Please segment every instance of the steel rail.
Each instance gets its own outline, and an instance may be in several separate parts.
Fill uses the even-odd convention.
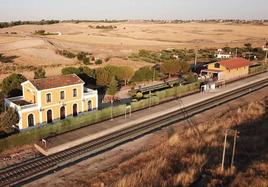
[[[268,79],[263,80],[217,96],[197,103],[151,120],[149,120],[131,127],[126,128],[89,142],[46,157],[42,156],[38,158],[34,159],[0,170],[0,186],[16,184],[41,176],[45,173],[53,172],[54,170],[58,170],[78,161],[84,158],[92,156],[109,149],[141,136],[143,135],[170,125],[206,110],[227,102],[262,88],[268,86]],[[187,116],[184,114],[187,113]]]

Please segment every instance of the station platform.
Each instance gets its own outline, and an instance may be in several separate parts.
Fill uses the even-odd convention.
[[[184,107],[189,106],[202,101],[228,92],[244,86],[258,81],[264,79],[268,77],[268,72],[247,78],[228,84],[224,87],[218,88],[212,92],[200,93],[195,94],[181,98],[182,103],[175,100],[168,102],[132,113],[132,115],[126,118],[123,116],[114,118],[113,121],[109,120],[94,124],[72,131],[65,133],[52,137],[45,139],[46,145],[41,141],[35,144],[36,149],[44,155],[50,155],[79,145],[85,143],[112,133],[131,126],[153,119],[166,114],[180,109]]]

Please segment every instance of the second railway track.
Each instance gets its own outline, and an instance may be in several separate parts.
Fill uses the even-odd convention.
[[[53,171],[58,170],[78,161],[112,148],[123,143],[153,131],[173,124],[180,121],[188,118],[194,115],[224,103],[262,88],[268,86],[268,78],[243,87],[231,91],[214,97],[197,103],[178,110],[151,120],[119,131],[78,146],[72,148],[46,157],[44,155],[37,158],[0,170],[0,186],[22,184],[26,182],[42,176]]]

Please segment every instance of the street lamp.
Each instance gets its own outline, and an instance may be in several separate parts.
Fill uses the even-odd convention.
[[[127,114],[129,110],[129,116],[131,117],[132,110],[131,103],[130,105],[126,105],[125,112],[125,118],[127,118]]]
[[[149,95],[150,95],[149,100],[149,110],[151,107],[151,95],[152,95],[150,90]]]
[[[111,101],[111,121],[113,121],[113,98]]]
[[[268,43],[267,41],[264,47],[263,45],[263,51],[266,51],[265,57],[265,61],[264,59],[265,63],[267,63],[268,49]]]

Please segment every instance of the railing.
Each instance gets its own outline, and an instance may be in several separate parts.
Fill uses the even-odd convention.
[[[16,107],[17,109],[22,110],[32,108],[37,107],[39,106],[35,103],[36,104],[29,104],[21,106],[20,106],[13,102],[16,101],[21,100],[24,98],[21,96],[18,97],[8,98],[5,99],[5,103],[10,107]]]
[[[12,102],[13,101],[15,101],[23,99],[23,96],[19,96],[17,97],[8,98],[5,100],[8,100]]]
[[[20,107],[22,110],[31,108],[38,107],[38,105],[36,104],[31,104],[27,105],[21,106]]]
[[[86,88],[84,90],[84,96],[88,96],[95,95],[98,93],[97,90],[94,90]]]

